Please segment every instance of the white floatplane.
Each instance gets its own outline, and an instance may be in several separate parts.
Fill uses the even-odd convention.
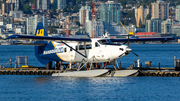
[[[164,37],[166,38],[140,38],[142,39],[136,38],[121,39],[101,38],[73,38],[53,37],[49,37],[44,28],[42,22],[39,22],[36,29],[36,36],[24,35],[12,35],[5,39],[30,40],[28,39],[35,40],[35,42],[30,44],[26,43],[22,44],[23,45],[35,45],[35,54],[40,63],[47,65],[50,61],[62,61],[69,62],[70,67],[68,68],[71,69],[71,64],[75,62],[76,63],[81,63],[78,68],[77,71],[53,74],[52,76],[74,76],[87,77],[91,77],[102,76],[109,72],[109,70],[107,69],[92,70],[91,65],[90,66],[90,70],[82,71],[81,69],[85,64],[90,63],[88,64],[103,62],[111,62],[116,60],[127,55],[131,52],[138,56],[138,55],[133,52],[131,48],[129,48],[129,41],[163,41],[174,40],[174,38]],[[128,46],[121,44],[113,43],[116,42],[122,42],[127,43],[128,41]],[[123,71],[122,71],[122,73],[128,73]],[[116,74],[118,75],[116,70]]]

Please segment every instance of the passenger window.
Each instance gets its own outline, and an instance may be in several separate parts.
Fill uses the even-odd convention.
[[[65,53],[67,51],[65,47],[64,50]]]
[[[86,45],[86,49],[92,49],[92,46],[90,45]]]
[[[99,47],[100,46],[96,41],[95,46],[95,47]]]
[[[84,50],[84,49],[83,45],[79,45],[79,50]]]
[[[78,50],[78,46],[77,47],[76,45],[75,50]]]

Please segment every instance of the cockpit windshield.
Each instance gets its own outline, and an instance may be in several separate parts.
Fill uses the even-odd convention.
[[[110,41],[112,40],[108,39],[101,39],[103,40],[98,40],[99,43],[103,45],[119,45],[121,44],[117,44]]]
[[[112,43],[111,40],[107,39],[102,39],[104,40],[99,40],[97,41],[101,44],[108,43]]]

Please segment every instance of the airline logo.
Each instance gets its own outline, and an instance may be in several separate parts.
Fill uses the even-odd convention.
[[[63,47],[59,48],[56,48],[52,50],[44,51],[43,53],[44,55],[56,53],[63,53]]]
[[[36,35],[37,36],[44,36],[44,29],[39,29],[41,30],[37,30]]]

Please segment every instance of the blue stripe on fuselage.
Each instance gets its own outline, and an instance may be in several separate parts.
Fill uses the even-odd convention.
[[[64,48],[63,47],[57,48],[55,48],[52,42],[49,42],[46,46],[43,52],[40,56],[41,58],[46,59],[53,61],[63,61],[63,60],[59,58],[56,54],[57,53],[63,53],[64,52]]]

